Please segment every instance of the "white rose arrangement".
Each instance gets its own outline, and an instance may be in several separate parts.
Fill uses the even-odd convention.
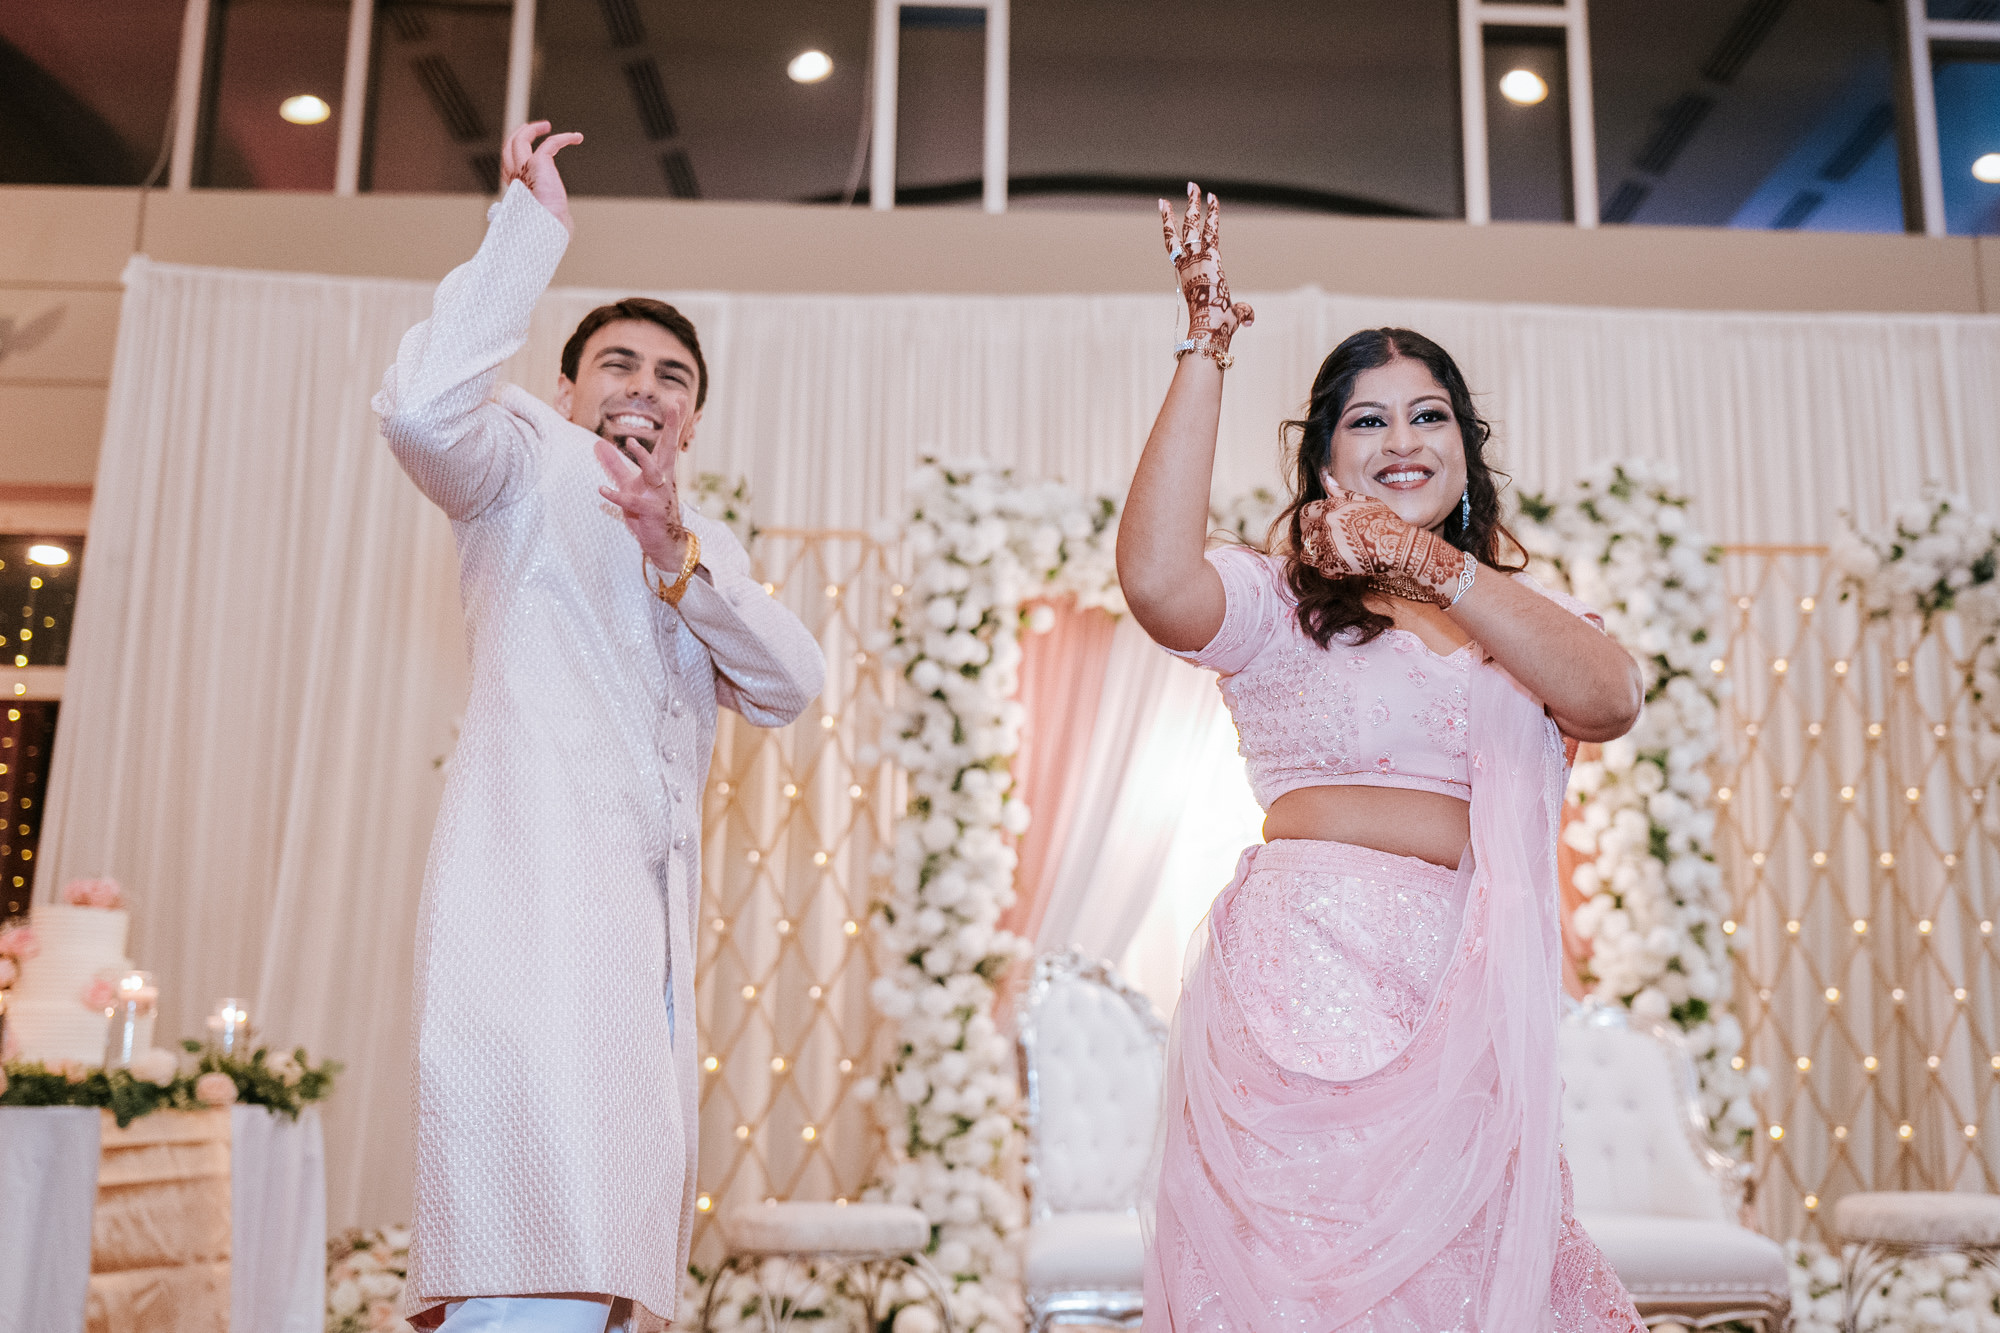
[[[1868,617],[1917,616],[1927,630],[1940,615],[1958,613],[1966,632],[1966,679],[1986,724],[1980,759],[1989,768],[2000,756],[1993,735],[2000,727],[2000,578],[2000,524],[1991,516],[1975,511],[1967,498],[1929,487],[1922,499],[1897,508],[1888,531],[1868,534],[1852,528],[1835,543],[1830,556],[1844,577],[1844,596],[1854,596]]]
[[[407,1276],[411,1233],[406,1226],[347,1232],[329,1241],[328,1250],[326,1333],[410,1333],[410,1326],[395,1313]]]
[[[1010,768],[1024,717],[1015,695],[1023,629],[1046,627],[1053,614],[1029,603],[1069,595],[1082,605],[1121,611],[1113,557],[1114,501],[1084,497],[1060,483],[1022,483],[992,464],[925,461],[909,483],[910,514],[898,533],[914,569],[881,649],[884,663],[900,677],[895,707],[885,726],[883,749],[908,775],[909,797],[889,853],[876,868],[885,881],[869,918],[884,969],[871,990],[876,1008],[898,1026],[897,1050],[874,1093],[877,1112],[888,1133],[893,1166],[869,1197],[917,1206],[933,1222],[932,1259],[954,1285],[954,1322],[968,1333],[998,1333],[1020,1323],[1015,1261],[1007,1238],[1022,1225],[1022,1199],[1010,1173],[1019,1140],[1011,1044],[992,1019],[995,985],[1030,946],[996,924],[1013,897],[1014,853],[1007,840],[1028,828],[1029,811],[1014,790]],[[896,1313],[895,1328],[914,1333],[925,1313],[914,1306]]]
[[[1212,507],[1210,512],[1211,524],[1214,530],[1230,534],[1246,544],[1261,549],[1277,517],[1287,505],[1287,499],[1265,487],[1257,487],[1234,498],[1218,508]]]
[[[1973,1263],[1962,1253],[1903,1259],[1877,1280],[1861,1307],[1858,1333],[2000,1333],[2000,1271]],[[1819,1245],[1788,1244],[1792,1293],[1793,1333],[1840,1333],[1843,1308],[1843,1276],[1840,1261]]]
[[[1720,551],[1694,528],[1672,470],[1640,460],[1598,467],[1553,500],[1524,495],[1513,530],[1530,552],[1532,572],[1545,583],[1568,591],[1604,615],[1607,631],[1639,660],[1644,672],[1646,704],[1631,734],[1603,746],[1600,758],[1576,765],[1569,789],[1582,814],[1564,833],[1567,843],[1593,860],[1578,868],[1573,885],[1584,896],[1573,925],[1593,945],[1587,977],[1595,997],[1680,1026],[1697,1065],[1711,1140],[1718,1149],[1742,1157],[1757,1125],[1750,1094],[1763,1083],[1763,1070],[1740,1068],[1743,1033],[1729,1006],[1732,973],[1730,941],[1721,928],[1728,906],[1711,850],[1715,824],[1706,767],[1718,744],[1720,688],[1708,666],[1711,632],[1721,613]]]

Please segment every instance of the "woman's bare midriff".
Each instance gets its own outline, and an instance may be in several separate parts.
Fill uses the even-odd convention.
[[[1455,869],[1469,840],[1469,802],[1434,792],[1371,786],[1317,786],[1290,790],[1272,803],[1263,826],[1265,840],[1305,839],[1341,842],[1414,858]]]

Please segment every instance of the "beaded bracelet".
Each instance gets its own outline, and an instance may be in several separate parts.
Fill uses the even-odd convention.
[[[1174,354],[1177,361],[1191,351],[1197,351],[1215,361],[1219,369],[1226,371],[1233,365],[1234,355],[1225,350],[1217,350],[1216,346],[1207,339],[1199,340],[1188,339],[1175,344]]]

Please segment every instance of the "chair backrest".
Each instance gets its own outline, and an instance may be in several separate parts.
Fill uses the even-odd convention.
[[[1134,1210],[1152,1150],[1163,1081],[1166,1027],[1149,1001],[1104,964],[1073,950],[1038,956],[1020,1012],[1019,1039],[1028,1103],[1028,1176],[1033,1216],[1040,1219],[1055,1213]]]
[[[1576,1211],[1731,1220],[1734,1209],[1724,1179],[1731,1165],[1694,1138],[1698,1105],[1693,1101],[1692,1068],[1675,1035],[1629,1020],[1624,1010],[1590,1006],[1566,1018],[1561,1025],[1559,1062],[1563,1081],[1563,1144],[1574,1180]]]

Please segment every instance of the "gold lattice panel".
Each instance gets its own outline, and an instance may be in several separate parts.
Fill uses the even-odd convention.
[[[900,592],[883,548],[859,533],[765,530],[752,546],[757,575],[815,634],[829,663],[825,692],[797,722],[778,730],[757,728],[723,711],[704,806],[702,914],[698,950],[697,996],[702,1063],[699,1195],[693,1261],[708,1268],[721,1258],[719,1241],[708,1224],[719,1210],[776,1198],[851,1199],[876,1173],[883,1139],[855,1086],[881,1068],[885,1034],[867,996],[874,972],[865,934],[873,860],[889,839],[904,789],[892,765],[872,761],[893,682],[864,644],[889,620],[889,601]]]
[[[1731,898],[1738,963],[1736,1006],[1746,1030],[1748,1059],[1769,1071],[1755,1147],[1760,1224],[1771,1236],[1828,1239],[1833,1201],[1858,1189],[1997,1189],[1995,1138],[2000,1135],[2000,1028],[1996,1028],[1996,850],[1976,711],[1964,682],[1962,628],[1951,618],[1924,635],[1913,622],[1865,620],[1840,594],[1838,576],[1822,548],[1745,547],[1724,554],[1728,636],[1716,653],[1729,684],[1717,778],[1717,854]]]

